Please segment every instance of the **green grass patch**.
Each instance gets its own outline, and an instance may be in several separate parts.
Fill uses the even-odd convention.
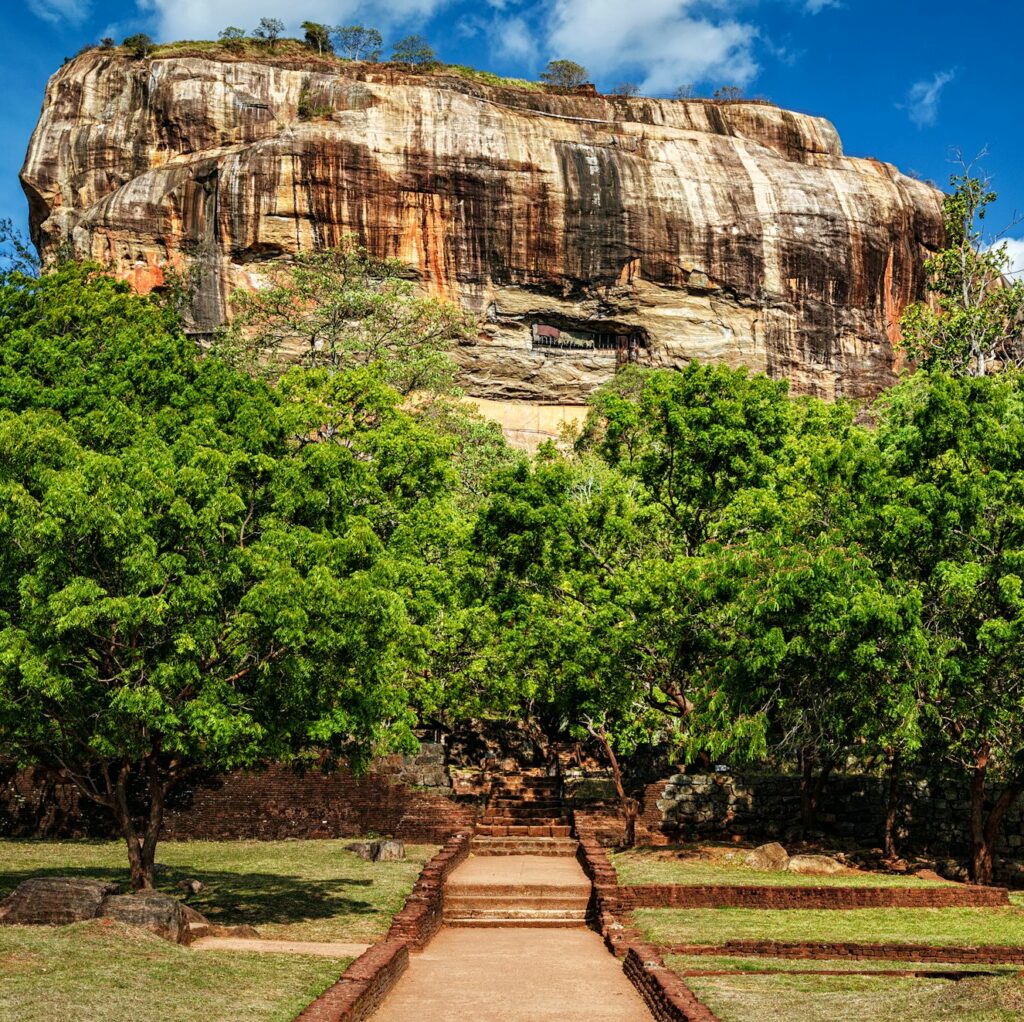
[[[770,940],[796,942],[908,943],[946,946],[959,945],[997,945],[1024,946],[1024,910],[1012,907],[983,909],[863,909],[840,911],[815,910],[685,909],[639,909],[633,914],[637,924],[649,940],[660,945],[684,944],[717,945],[732,940]]]
[[[842,887],[922,888],[949,886],[941,880],[926,880],[909,875],[881,873],[850,869],[834,875],[807,875],[778,871],[761,871],[750,869],[743,862],[750,850],[732,845],[684,845],[669,849],[640,848],[612,854],[611,859],[622,885],[653,884],[706,885],[756,885],[795,887],[821,886]]]
[[[1018,1022],[1024,1011],[1024,981],[1020,978],[972,978],[960,980],[900,979],[891,977],[782,975],[774,976],[743,976],[687,978],[687,985],[725,1022],[904,1022]]]
[[[178,881],[193,878],[203,882],[204,890],[184,900],[221,926],[246,924],[256,927],[262,937],[295,940],[371,942],[384,934],[410,892],[424,862],[437,850],[434,846],[408,845],[405,861],[370,863],[343,848],[352,839],[307,841],[163,842],[157,848],[157,860],[166,867],[157,874],[157,887],[164,892],[181,897]],[[114,841],[56,841],[2,840],[0,844],[0,898],[27,877],[45,875],[87,875],[110,879],[127,887],[129,881],[124,844]]]
[[[195,953],[140,930],[93,921],[65,927],[0,927],[0,1018],[25,1022],[169,1022],[208,1022],[212,1019],[229,1019],[233,1022],[289,1022],[306,1005],[337,979],[349,963],[349,959],[328,959],[294,955],[221,952]]]
[[[743,973],[768,971],[772,972],[817,971],[880,972],[903,969],[921,971],[970,972],[982,971],[996,975],[1014,975],[1021,972],[1020,966],[995,964],[939,963],[907,961],[890,961],[843,958],[831,960],[791,959],[767,957],[751,957],[716,955],[668,955],[665,959],[667,966],[678,972],[720,970]]]
[[[505,87],[528,91],[543,92],[545,87],[541,83],[519,78],[507,78],[488,71],[484,71],[465,65],[446,64],[438,68],[439,72],[497,87]]]

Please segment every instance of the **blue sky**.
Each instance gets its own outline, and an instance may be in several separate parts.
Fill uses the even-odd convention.
[[[26,208],[16,177],[40,106],[46,80],[66,56],[98,38],[147,31],[157,39],[212,38],[227,24],[251,29],[261,16],[280,17],[294,31],[305,18],[331,24],[362,23],[380,28],[389,42],[414,31],[427,35],[443,60],[526,77],[535,77],[549,58],[566,57],[586,65],[600,89],[634,81],[651,95],[670,94],[679,84],[692,83],[703,93],[721,85],[737,85],[792,109],[826,116],[836,124],[849,154],[876,157],[945,186],[951,171],[949,152],[954,146],[971,156],[987,147],[984,166],[1001,198],[989,224],[1004,229],[1024,207],[1024,133],[1021,129],[1020,69],[1024,6],[1019,0],[978,0],[968,5],[950,0],[522,0],[104,0],[10,0],[0,47],[0,85],[6,98],[0,110],[0,130],[7,143],[0,152],[0,214],[25,224]],[[1017,262],[1024,269],[1024,226],[1011,228]]]

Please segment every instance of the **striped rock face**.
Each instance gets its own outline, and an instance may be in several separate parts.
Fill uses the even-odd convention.
[[[845,157],[831,123],[764,104],[549,95],[370,65],[332,65],[316,59],[231,60],[199,56],[133,60],[120,54],[92,50],[68,64],[52,77],[22,173],[35,240],[45,258],[69,244],[77,255],[110,263],[142,291],[162,284],[167,267],[192,270],[198,286],[188,325],[202,335],[226,319],[233,289],[257,287],[266,261],[356,236],[375,254],[405,260],[429,292],[459,301],[479,319],[476,337],[457,351],[464,389],[493,407],[508,402],[577,406],[623,362],[678,367],[693,359],[720,361],[792,380],[794,393],[871,397],[893,380],[899,314],[924,294],[923,260],[942,243],[941,193],[876,160]]]

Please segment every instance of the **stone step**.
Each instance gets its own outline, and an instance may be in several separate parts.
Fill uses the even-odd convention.
[[[517,815],[513,816],[486,812],[479,817],[477,823],[490,826],[569,826],[569,820],[564,816],[548,815]]]
[[[548,838],[568,838],[571,834],[571,828],[567,825],[500,825],[478,824],[475,832],[478,836],[487,837],[525,837]]]
[[[541,799],[529,800],[500,797],[491,799],[488,803],[488,808],[549,808],[558,812],[564,807],[559,799]]]
[[[459,897],[445,898],[444,915],[464,918],[481,917],[520,917],[543,918],[554,915],[568,917],[572,916],[585,917],[590,898],[552,896],[544,898],[503,897]]]
[[[535,919],[513,919],[498,917],[483,917],[463,918],[453,917],[444,919],[445,925],[452,927],[499,928],[577,928],[585,925],[585,921],[575,917],[570,917]]]
[[[464,883],[449,881],[445,888],[445,903],[452,899],[469,899],[474,900],[493,899],[503,903],[526,899],[541,902],[552,899],[567,899],[575,904],[587,904],[591,893],[591,883],[584,878],[578,883],[511,883],[499,882],[491,883],[469,882]]]
[[[525,805],[518,806],[489,806],[485,808],[482,815],[490,817],[499,817],[509,819],[558,819],[566,817],[567,813],[559,807],[548,807]]]
[[[473,838],[471,850],[474,855],[535,855],[576,856],[579,842],[574,838],[512,837],[498,837],[485,836]]]

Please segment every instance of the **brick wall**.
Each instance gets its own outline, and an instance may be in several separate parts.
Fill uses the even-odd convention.
[[[639,908],[725,908],[849,910],[871,908],[973,908],[1006,906],[1010,904],[1008,889],[967,885],[927,888],[869,887],[795,887],[707,885],[631,885],[618,887],[614,895],[617,911],[624,912]]]
[[[1024,947],[1012,947],[999,945],[977,946],[947,946],[838,942],[816,942],[812,943],[745,940],[734,940],[721,945],[674,945],[659,949],[667,953],[685,955],[781,957],[791,959],[826,960],[844,958],[907,962],[933,962],[979,964],[1005,964],[1024,965]]]
[[[363,1022],[372,1016],[407,968],[410,950],[421,950],[439,929],[442,919],[444,882],[451,871],[468,856],[471,830],[467,829],[449,837],[443,846],[423,868],[402,910],[395,916],[388,934],[352,963],[338,981],[303,1010],[294,1022]]]
[[[799,837],[800,801],[799,778],[792,775],[676,775],[647,785],[640,796],[641,807],[636,829],[638,845],[656,845],[697,838],[731,838],[756,841],[777,840],[786,843]],[[901,847],[906,853],[928,856],[955,869],[969,858],[969,795],[966,785],[955,779],[945,782],[908,779],[902,784],[898,828]],[[850,840],[865,848],[881,846],[887,797],[882,778],[838,775],[830,779],[823,795],[818,821],[823,839]],[[1024,883],[1024,799],[1008,813],[997,848],[996,879],[1012,885]],[[622,813],[613,802],[575,806],[576,819],[585,821],[604,845],[620,844],[624,831]]]
[[[416,842],[443,843],[451,834],[474,823],[474,807],[457,803],[438,788],[423,790],[390,781],[386,773],[372,772],[359,778],[344,770],[326,774],[313,770],[300,775],[285,767],[272,766],[260,772],[241,771],[203,781],[176,791],[169,802],[163,829],[164,839],[231,839],[334,838],[360,835],[371,832]],[[89,803],[80,803],[74,785],[51,782],[43,785],[37,772],[23,772],[10,779],[0,798],[0,834],[15,836],[112,836],[113,822]]]

